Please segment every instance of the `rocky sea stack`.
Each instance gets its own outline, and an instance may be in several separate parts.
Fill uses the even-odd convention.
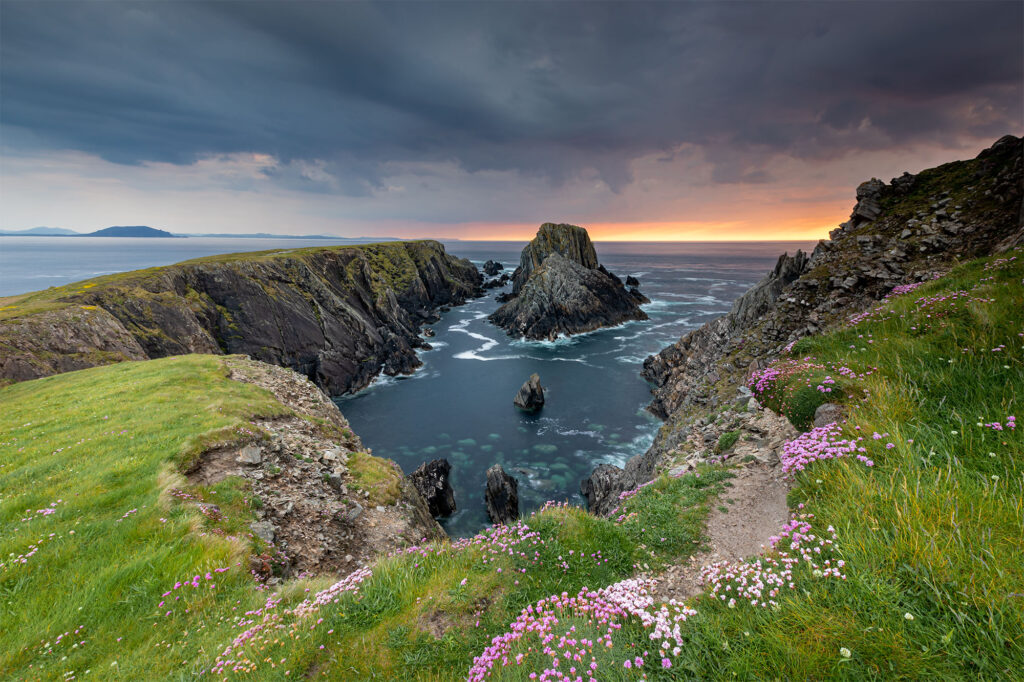
[[[445,459],[437,459],[422,464],[408,477],[427,504],[432,516],[449,516],[456,511],[456,505],[450,479],[451,464]]]
[[[527,338],[552,340],[563,334],[568,336],[618,324],[632,320],[644,320],[648,317],[638,306],[648,301],[637,289],[627,290],[621,280],[598,263],[596,251],[585,229],[574,225],[546,223],[540,227],[536,237],[522,251],[520,262],[512,277],[513,289],[506,303],[489,317],[490,321],[512,334]]]
[[[531,413],[540,410],[543,406],[545,401],[543,388],[540,382],[539,375],[535,373],[521,386],[514,399],[514,405],[520,409]]]
[[[510,524],[518,518],[519,514],[518,485],[516,479],[506,473],[500,464],[495,464],[486,471],[486,484],[485,497],[487,512],[490,519],[494,524]]]

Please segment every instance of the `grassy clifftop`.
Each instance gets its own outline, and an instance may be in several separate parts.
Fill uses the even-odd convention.
[[[417,328],[438,306],[459,304],[476,294],[481,277],[471,262],[448,255],[439,242],[420,241],[271,251],[214,256],[163,267],[111,275],[0,301],[0,384],[129,359],[133,360],[191,353],[238,353],[299,371],[333,395],[363,388],[381,371],[393,374],[412,371],[419,364],[413,348],[422,345]]]
[[[547,670],[597,680],[709,678],[1010,679],[1024,668],[1021,543],[1024,490],[1024,431],[1018,428],[1024,384],[1024,256],[1020,251],[959,266],[945,277],[897,293],[833,333],[802,339],[778,363],[750,377],[758,398],[800,422],[824,400],[843,405],[847,417],[790,441],[781,462],[793,479],[791,502],[795,516],[772,551],[756,562],[717,567],[707,573],[709,594],[663,611],[645,595],[645,577],[684,560],[700,546],[700,525],[712,496],[728,489],[730,468],[716,465],[679,478],[664,477],[625,496],[611,519],[600,519],[559,506],[465,542],[419,546],[346,577],[323,576],[267,589],[253,578],[244,559],[255,542],[241,533],[249,506],[244,489],[229,480],[213,490],[186,491],[218,502],[229,521],[220,527],[167,491],[175,461],[202,432],[244,427],[250,417],[283,409],[257,388],[228,381],[217,357],[199,356],[115,365],[0,388],[0,523],[4,529],[0,543],[0,674],[19,678],[188,679],[318,677],[333,679],[531,679]]]

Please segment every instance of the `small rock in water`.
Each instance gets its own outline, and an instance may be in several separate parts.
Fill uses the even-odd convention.
[[[530,376],[530,379],[522,385],[514,399],[515,406],[527,412],[535,412],[542,408],[545,401],[543,388],[540,383],[539,375],[535,373]]]
[[[625,284],[628,287],[638,287],[639,283],[638,279],[631,275],[626,277]]]
[[[504,268],[502,264],[496,261],[492,260],[488,260],[483,267],[483,272],[487,275],[492,277],[498,275]]]
[[[516,479],[507,474],[499,463],[489,468],[486,473],[486,482],[485,499],[488,515],[493,524],[508,524],[514,522],[519,515],[518,486]]]

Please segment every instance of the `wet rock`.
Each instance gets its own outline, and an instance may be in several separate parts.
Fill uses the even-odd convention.
[[[457,510],[453,491],[449,477],[451,466],[446,459],[437,459],[422,464],[408,476],[420,494],[425,500],[432,517],[449,516]]]
[[[845,418],[845,409],[842,405],[834,403],[824,403],[815,410],[813,423],[814,427],[819,427],[834,423],[842,422]]]
[[[490,289],[503,287],[509,283],[510,277],[508,273],[503,273],[501,276],[487,281],[483,284],[483,289]]]
[[[502,264],[493,260],[487,260],[483,267],[484,274],[494,277],[498,275],[504,268]]]
[[[515,521],[519,516],[518,485],[516,480],[504,471],[499,463],[489,468],[486,473],[485,501],[488,515],[493,524],[509,524]]]
[[[534,373],[530,377],[520,388],[513,401],[515,406],[527,412],[536,412],[542,408],[545,402],[544,393],[538,374]]]
[[[429,327],[425,327],[422,332],[425,337],[431,338],[436,336],[436,331]]]
[[[626,277],[625,284],[628,287],[639,287],[639,280],[631,275]]]

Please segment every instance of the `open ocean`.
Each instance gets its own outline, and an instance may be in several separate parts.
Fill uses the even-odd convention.
[[[600,462],[620,464],[649,447],[661,423],[645,411],[651,387],[638,375],[645,357],[676,341],[682,334],[728,311],[733,301],[771,268],[782,252],[813,248],[814,242],[704,243],[597,242],[598,259],[619,277],[635,276],[652,303],[643,306],[651,319],[552,342],[529,342],[512,339],[485,319],[498,305],[494,298],[501,288],[444,314],[429,341],[434,349],[420,354],[424,366],[409,377],[384,377],[357,394],[335,399],[357,434],[376,455],[396,460],[407,473],[424,461],[442,457],[450,460],[458,512],[442,523],[454,537],[475,533],[487,523],[483,497],[485,470],[497,462],[518,479],[521,509],[525,514],[552,499],[582,505],[578,483]],[[219,253],[330,245],[328,240],[223,239],[219,238],[151,239],[1,237],[0,242],[0,295],[18,294],[113,272],[156,266]],[[513,270],[525,242],[459,242],[445,242],[448,251],[480,265],[493,258]],[[546,391],[547,405],[535,416],[514,409],[512,399],[521,384],[536,371]]]

